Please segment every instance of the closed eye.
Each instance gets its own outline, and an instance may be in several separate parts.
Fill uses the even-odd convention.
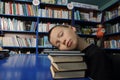
[[[63,36],[63,31],[61,31],[58,35],[59,38]]]
[[[56,43],[56,47],[60,47],[60,41],[57,41]]]

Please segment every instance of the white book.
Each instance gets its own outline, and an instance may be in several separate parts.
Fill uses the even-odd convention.
[[[6,29],[7,31],[8,25],[8,23],[7,18],[4,18],[4,24],[3,22],[4,27],[3,25],[5,31]]]
[[[13,37],[14,46],[19,47],[19,46],[16,35],[14,36]]]
[[[102,18],[102,13],[101,13],[97,15],[97,22],[101,22]]]
[[[57,10],[53,10],[54,14],[54,18],[57,18],[57,13],[58,11]]]
[[[40,9],[38,9],[38,16],[41,17],[42,17],[42,10]]]
[[[43,28],[42,30],[43,26],[42,22],[41,21],[38,25],[38,32],[43,32]]]
[[[46,10],[44,9],[42,9],[42,17],[46,17]]]
[[[23,10],[22,4],[18,4],[20,13],[20,15],[24,15]]]

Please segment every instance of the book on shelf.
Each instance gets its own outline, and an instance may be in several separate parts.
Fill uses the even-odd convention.
[[[85,72],[87,68],[87,66],[85,62],[84,63],[83,55],[80,54],[80,52],[76,54],[77,53],[74,54],[75,51],[72,52],[71,50],[72,53],[69,54],[70,51],[63,51],[61,52],[57,51],[60,52],[56,54],[54,53],[55,51],[53,53],[48,55],[48,57],[51,62],[51,67],[50,68],[52,76],[54,79],[65,78],[78,78],[85,77]],[[68,53],[64,53],[66,52],[67,52]]]

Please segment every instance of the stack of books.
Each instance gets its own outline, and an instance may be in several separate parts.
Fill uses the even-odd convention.
[[[65,54],[59,54],[61,53],[57,54],[53,53],[54,54],[49,54],[48,56],[49,60],[50,58],[51,64],[50,68],[52,76],[54,79],[67,78],[81,78],[85,77],[85,72],[87,68],[86,64],[83,59],[83,56],[80,54],[67,54],[69,53]]]

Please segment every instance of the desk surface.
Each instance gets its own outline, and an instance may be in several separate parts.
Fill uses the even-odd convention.
[[[41,55],[37,56],[33,54],[20,54],[18,55],[14,55],[9,57],[5,59],[0,60],[0,80],[53,80],[51,75],[50,68],[50,61],[47,57],[47,55]],[[78,78],[80,79],[76,78],[78,79],[63,79],[66,80],[90,80],[86,78],[80,78],[82,79]]]

